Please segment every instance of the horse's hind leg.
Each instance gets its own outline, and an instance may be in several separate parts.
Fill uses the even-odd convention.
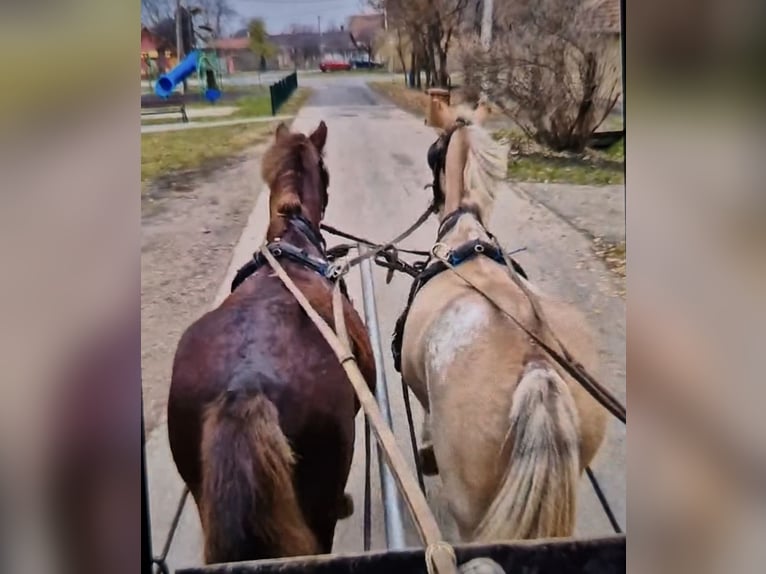
[[[422,429],[422,445],[418,451],[418,455],[422,473],[426,476],[434,476],[438,474],[438,468],[432,444],[430,426],[430,414],[426,411],[424,418]]]

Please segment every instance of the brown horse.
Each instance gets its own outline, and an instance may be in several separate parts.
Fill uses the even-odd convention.
[[[485,542],[504,539],[572,536],[574,528],[577,486],[581,471],[591,462],[605,434],[606,411],[535,344],[519,327],[451,271],[437,273],[419,290],[402,322],[401,373],[425,409],[432,442],[420,454],[432,473],[438,469],[450,507],[463,539]],[[540,321],[525,290],[512,280],[504,258],[487,229],[495,198],[507,171],[507,148],[495,142],[481,124],[486,116],[486,108],[459,113],[434,99],[429,123],[445,131],[429,151],[429,164],[434,174],[434,202],[441,222],[437,243],[442,253],[450,252],[451,264],[530,329],[539,329]],[[595,372],[597,353],[584,317],[570,305],[545,295],[522,277],[518,280],[532,293],[553,332],[590,372]]]
[[[217,307],[192,324],[181,337],[175,356],[168,408],[168,431],[175,464],[197,503],[203,529],[205,562],[212,563],[330,553],[337,521],[353,513],[350,497],[343,495],[352,459],[355,433],[354,418],[360,408],[351,385],[334,354],[305,313],[264,261],[258,256],[238,274],[233,292]],[[310,136],[292,132],[283,124],[277,128],[275,140],[263,158],[262,175],[270,190],[270,221],[265,240],[319,314],[332,325],[332,281],[322,274],[327,262],[319,228],[328,200],[329,177],[321,159],[328,131],[323,121]],[[375,366],[365,326],[349,301],[344,299],[345,318],[356,359],[371,388],[375,384]]]

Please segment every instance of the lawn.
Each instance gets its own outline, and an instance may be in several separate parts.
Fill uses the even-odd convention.
[[[274,130],[276,122],[269,121],[235,125],[221,126],[142,134],[141,167],[142,188],[146,189],[147,184],[160,178],[171,177],[182,172],[204,171],[213,169],[252,146],[265,141]],[[234,117],[242,117],[269,116],[271,111],[269,102],[268,113],[263,113],[263,104],[258,100],[258,96],[244,97],[240,108]],[[310,94],[309,88],[299,88],[280,110],[280,114],[294,115],[305,102]]]
[[[624,141],[619,142],[605,151],[587,150],[584,154],[556,153],[539,146],[517,131],[500,130],[494,133],[495,138],[508,141],[511,145],[508,176],[511,180],[529,182],[556,182],[583,185],[607,185],[624,183]],[[429,97],[424,91],[407,88],[402,81],[369,82],[370,88],[389,99],[403,109],[419,117],[424,117]],[[459,93],[453,100],[459,100]]]
[[[509,161],[509,179],[522,182],[565,183],[596,186],[624,184],[624,139],[605,150],[587,149],[584,153],[554,152],[537,144],[524,135],[514,131],[500,130],[494,134],[494,138],[506,141],[510,144],[511,150]]]

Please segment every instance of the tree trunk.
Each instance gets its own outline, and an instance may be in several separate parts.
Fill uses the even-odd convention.
[[[437,79],[438,83],[438,87],[445,88],[449,88],[449,75],[447,69],[447,53],[439,47],[438,55],[438,59],[439,63]]]
[[[401,31],[397,28],[397,51],[400,61],[402,67],[402,71],[404,75],[405,86],[408,81],[408,76],[407,69],[404,56],[402,44]]]

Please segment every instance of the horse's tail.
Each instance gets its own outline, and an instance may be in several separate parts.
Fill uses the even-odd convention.
[[[206,563],[228,562],[253,559],[254,548],[273,557],[317,554],[319,546],[302,513],[293,484],[294,454],[279,425],[278,413],[274,404],[263,394],[247,395],[230,391],[206,409],[202,437],[202,484],[200,504],[200,515],[205,538],[204,549]]]
[[[510,451],[507,469],[495,497],[473,535],[475,541],[493,541],[507,539],[524,539],[572,536],[574,529],[577,485],[580,471],[578,430],[579,426],[577,411],[572,394],[560,375],[544,360],[527,361],[514,393],[510,416],[510,426],[503,448],[504,455]]]

